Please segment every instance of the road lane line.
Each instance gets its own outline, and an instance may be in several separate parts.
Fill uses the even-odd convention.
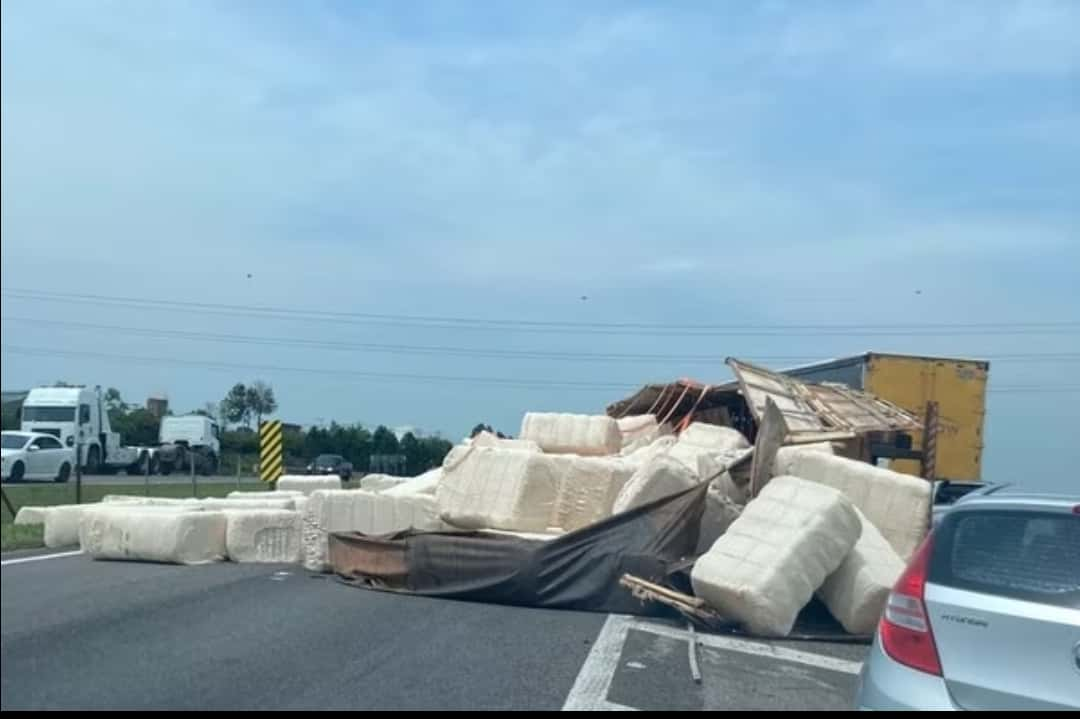
[[[0,566],[5,566],[32,562],[69,557],[83,554],[81,550],[75,550],[73,551],[63,552],[45,555],[39,555],[0,561]]]
[[[696,633],[694,636],[699,644],[712,648],[737,652],[804,664],[841,673],[856,674],[860,672],[862,663],[830,656],[779,646],[773,644],[714,634]],[[639,630],[686,641],[691,639],[689,633],[682,629],[637,619],[629,621],[628,628]]]
[[[608,701],[607,696],[618,665],[630,625],[630,617],[611,614],[598,634],[563,705],[563,711],[611,710],[634,711],[631,707]]]

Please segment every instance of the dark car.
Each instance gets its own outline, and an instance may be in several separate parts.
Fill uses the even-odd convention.
[[[309,473],[314,474],[329,475],[336,474],[343,480],[350,480],[353,469],[352,464],[344,459],[341,455],[327,454],[323,454],[315,458],[312,463],[308,465],[307,469]]]

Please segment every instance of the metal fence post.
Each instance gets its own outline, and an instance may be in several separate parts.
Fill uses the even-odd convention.
[[[188,455],[193,496],[193,498],[197,498],[197,486],[195,468],[195,454],[189,451],[187,454]]]
[[[81,504],[82,488],[82,470],[81,465],[82,447],[82,443],[78,442],[76,445],[75,466],[76,480],[76,504]]]
[[[149,496],[150,486],[150,480],[152,461],[151,457],[148,452],[146,460],[145,473],[145,488],[144,492],[147,497]]]

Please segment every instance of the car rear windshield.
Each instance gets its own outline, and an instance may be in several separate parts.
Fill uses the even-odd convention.
[[[953,512],[935,534],[935,547],[930,580],[938,584],[1019,599],[1063,606],[1080,607],[1080,517],[1069,514],[1008,510]]]
[[[316,464],[323,465],[334,465],[342,462],[342,457],[337,455],[320,455],[316,460]]]

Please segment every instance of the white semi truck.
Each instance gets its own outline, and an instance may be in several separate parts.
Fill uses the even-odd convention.
[[[157,449],[153,447],[122,446],[120,435],[112,430],[99,387],[91,388],[84,386],[36,387],[30,390],[22,406],[21,431],[46,433],[56,437],[67,447],[81,446],[81,465],[88,474],[124,470],[129,474],[144,474],[149,466],[151,472],[157,468]]]
[[[167,475],[175,471],[196,471],[205,475],[212,475],[218,471],[220,454],[220,427],[213,419],[202,415],[166,416],[161,422],[156,459],[161,474]]]

